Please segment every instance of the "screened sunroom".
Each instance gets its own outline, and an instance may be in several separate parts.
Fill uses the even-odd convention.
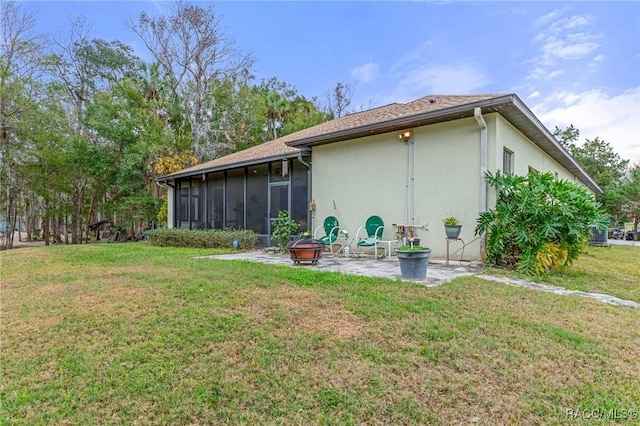
[[[310,229],[309,205],[310,171],[309,157],[304,158],[300,154],[267,162],[240,166],[229,164],[230,168],[213,164],[208,167],[204,165],[183,171],[172,179],[168,175],[163,183],[168,184],[170,197],[169,227],[192,229],[246,230],[253,230],[259,237],[258,245],[263,246],[271,245],[270,238],[273,222],[282,210],[289,212],[290,216],[299,224],[301,232]]]

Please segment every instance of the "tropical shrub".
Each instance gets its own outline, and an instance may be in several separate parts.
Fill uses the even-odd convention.
[[[515,267],[518,271],[531,275],[541,274],[559,265],[568,265],[583,252],[594,226],[599,230],[606,228],[608,223],[593,195],[584,187],[565,180],[556,180],[551,173],[530,172],[527,176],[503,175],[499,171],[494,175],[486,173],[488,184],[497,190],[497,199],[495,209],[481,213],[476,223],[475,235],[486,234],[486,259],[488,263],[498,266]]]
[[[250,249],[254,247],[257,240],[257,236],[253,231],[245,230],[238,231],[206,230],[197,230],[160,228],[148,231],[149,239],[151,245],[166,247],[212,248],[232,248],[234,239],[238,240],[238,248],[243,249]]]
[[[299,230],[299,224],[290,217],[287,211],[280,211],[277,219],[273,221],[272,240],[276,242],[281,249],[284,249],[290,240],[292,235],[296,234]]]

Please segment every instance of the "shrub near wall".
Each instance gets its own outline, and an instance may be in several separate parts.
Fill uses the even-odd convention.
[[[487,262],[499,266],[515,266],[518,271],[532,275],[542,274],[559,265],[568,265],[584,251],[594,225],[599,229],[606,229],[608,223],[593,196],[585,187],[563,180],[556,180],[551,173],[541,174],[533,171],[526,176],[504,175],[498,171],[495,176],[487,172],[487,183],[497,190],[497,201],[494,209],[481,213],[476,225],[476,235],[487,234],[486,240]]]
[[[174,229],[163,228],[149,231],[148,233],[151,245],[166,247],[210,248],[233,248],[233,243],[234,239],[238,239],[238,249],[250,249],[254,247],[257,241],[257,235],[252,231],[232,231],[210,230],[200,230]]]

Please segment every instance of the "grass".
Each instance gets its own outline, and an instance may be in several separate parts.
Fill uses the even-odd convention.
[[[538,282],[564,287],[568,289],[594,293],[603,293],[640,303],[640,247],[634,246],[622,246],[600,247],[592,246],[570,266],[558,268],[549,273],[533,279]],[[508,272],[504,270],[490,269],[489,273],[499,275],[508,275],[531,280],[531,277]]]
[[[211,424],[533,424],[567,424],[567,410],[612,410],[636,414],[640,408],[640,312],[578,297],[566,297],[463,277],[436,289],[387,280],[252,263],[194,259],[207,250],[159,248],[140,243],[24,248],[1,253],[1,276],[0,423],[25,425],[80,424],[206,425]],[[616,269],[633,270],[625,255],[615,255],[616,263],[606,259],[612,251],[592,251],[593,262],[603,262],[598,270]],[[599,274],[586,273],[577,277],[561,276],[566,285],[589,285],[590,276],[597,282]]]

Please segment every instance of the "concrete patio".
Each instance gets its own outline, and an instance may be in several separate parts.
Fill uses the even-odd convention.
[[[316,265],[294,265],[288,254],[274,253],[261,250],[232,254],[207,256],[209,258],[225,260],[243,260],[271,264],[283,265],[298,268],[305,268],[323,271],[333,271],[343,273],[374,277],[381,277],[396,280],[401,280],[398,258],[394,256],[376,259],[372,256],[354,257],[340,257],[325,253]],[[452,261],[447,265],[445,259],[430,259],[425,280],[406,281],[419,283],[426,286],[437,286],[459,276],[480,274],[483,269],[483,264],[479,262],[460,261]]]
[[[462,261],[450,261],[448,266],[445,259],[430,259],[427,270],[427,276],[425,280],[402,280],[400,276],[400,269],[398,259],[394,256],[376,259],[372,256],[354,257],[346,257],[333,256],[327,253],[322,257],[317,265],[294,265],[288,254],[275,253],[262,250],[230,254],[199,257],[205,259],[240,260],[286,266],[296,268],[305,268],[322,271],[333,271],[341,273],[373,277],[380,277],[411,282],[430,287],[434,287],[445,283],[459,276],[475,275],[482,279],[503,284],[528,288],[533,290],[549,292],[560,295],[571,295],[589,298],[613,305],[640,309],[640,303],[600,293],[590,293],[565,289],[561,287],[536,283],[529,281],[511,278],[483,275],[484,264],[480,262]]]

